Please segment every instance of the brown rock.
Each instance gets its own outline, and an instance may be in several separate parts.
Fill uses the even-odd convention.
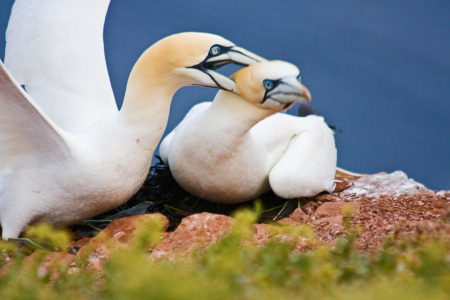
[[[358,210],[358,206],[356,203],[340,202],[326,202],[317,208],[315,212],[314,212],[312,216],[317,219],[325,217],[336,216],[340,215],[342,214],[342,210],[345,205],[352,205],[355,209],[356,212]]]
[[[145,226],[145,224],[153,220],[156,220],[161,223],[163,231],[166,231],[169,225],[168,219],[163,215],[159,213],[153,214],[147,214],[127,217],[113,220],[102,232],[106,237],[110,239],[119,243],[126,243],[134,234],[136,230],[139,226]]]
[[[168,237],[155,247],[151,255],[152,259],[158,259],[167,258],[172,259],[176,257],[179,258],[189,255],[194,249],[198,249],[201,252],[205,250],[207,246],[212,244],[229,232],[233,224],[233,219],[227,216],[208,213],[202,213],[189,216],[183,219],[181,223],[174,232],[170,233]]]
[[[256,245],[261,246],[267,243],[270,239],[271,233],[269,227],[269,225],[265,224],[255,224],[254,227],[254,240]]]
[[[305,223],[309,221],[310,220],[310,216],[305,213],[299,208],[298,208],[288,217],[291,219],[297,222],[301,223]]]
[[[440,192],[436,192],[436,196],[441,199],[447,201],[447,204],[449,200],[450,202],[450,191],[438,191]]]
[[[276,240],[283,243],[294,243],[295,245],[294,251],[298,251],[309,250],[312,248],[312,244],[308,240],[307,238],[290,233],[283,233],[277,232],[275,225],[263,224],[254,224],[254,241],[257,246],[262,246],[267,243],[272,239]],[[290,220],[294,223],[296,221]],[[299,224],[296,222],[297,226]]]
[[[316,230],[318,237],[320,241],[328,243],[329,241],[333,240],[338,236],[344,235],[343,216],[341,215],[325,217],[313,221],[312,224]]]
[[[77,255],[80,256],[84,256],[87,262],[86,268],[87,270],[101,274],[103,273],[103,265],[109,258],[112,252],[119,249],[125,249],[129,247],[129,242],[135,235],[137,231],[140,227],[144,227],[151,222],[155,220],[161,223],[163,232],[167,229],[169,224],[168,219],[162,214],[157,213],[155,214],[149,214],[133,216],[113,220],[103,231],[95,237],[90,239],[87,243],[83,240],[83,244]],[[150,247],[154,247],[156,245],[150,245]]]
[[[61,268],[66,268],[70,272],[75,273],[79,271],[75,264],[74,260],[74,256],[68,253],[62,252],[50,252],[42,250],[37,250],[28,256],[24,260],[24,264],[32,267],[36,266],[37,273],[38,277],[49,277],[51,281],[57,279],[60,273]]]
[[[283,226],[298,226],[302,223],[309,223],[315,230],[319,242],[332,246],[336,244],[336,238],[344,234],[342,209],[347,203],[355,207],[351,223],[354,228],[358,228],[360,233],[355,245],[362,250],[370,250],[383,243],[388,234],[398,238],[404,238],[413,235],[424,237],[450,237],[450,225],[445,223],[450,220],[450,191],[430,191],[401,172],[389,174],[383,173],[365,176],[357,179],[348,179],[348,186],[343,190],[330,194],[324,193],[314,197],[301,199],[302,209],[296,209],[290,216],[279,221]],[[150,255],[152,259],[168,258],[173,259],[186,257],[195,249],[202,251],[225,235],[232,227],[233,219],[227,216],[208,213],[201,213],[186,217],[175,231],[161,234],[162,242],[156,246]],[[84,256],[88,270],[103,274],[103,264],[116,249],[127,249],[141,231],[137,229],[155,218],[163,222],[163,229],[167,228],[168,223],[167,218],[159,214],[138,216],[114,220],[105,230],[95,238],[76,241],[73,245],[83,246],[77,255]],[[296,251],[304,251],[312,247],[309,241],[295,234],[295,229],[290,232],[279,226],[258,223],[254,227],[254,244],[261,246],[273,239],[284,242],[296,242]],[[66,253],[57,252],[45,255],[38,251],[27,258],[27,263],[36,265],[40,276],[58,276],[58,263],[60,262],[72,272],[78,272],[74,261],[79,259]],[[7,272],[8,262],[0,270],[0,274]]]
[[[312,222],[313,225],[330,225],[331,227],[342,226],[343,222],[343,216],[341,215],[334,215],[336,216],[331,216],[323,217]]]
[[[300,223],[290,218],[282,218],[284,219],[280,219],[277,223],[281,225],[290,226],[290,225],[294,226],[300,224]]]
[[[440,222],[427,221],[419,224],[415,227],[416,234],[421,235],[425,235],[429,237],[441,237],[439,238],[445,237],[446,239],[450,239],[450,224],[448,224]]]
[[[80,249],[77,256],[85,258],[82,260],[86,262],[86,270],[92,272],[103,275],[103,267],[104,263],[108,260],[111,254],[113,246],[117,249],[120,245],[112,244],[106,245],[107,241],[97,238],[93,238],[84,246]]]

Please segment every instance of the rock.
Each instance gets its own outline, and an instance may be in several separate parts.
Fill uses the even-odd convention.
[[[349,205],[355,208],[353,210],[354,213],[359,210],[359,206],[357,203],[339,202],[326,202],[317,208],[315,212],[311,215],[316,219],[323,218],[323,217],[338,216],[342,215],[342,210],[345,205]]]
[[[267,243],[270,239],[271,234],[267,224],[255,224],[254,229],[254,240],[256,245],[261,246],[262,246]]]
[[[290,225],[294,226],[300,224],[300,222],[298,222],[290,218],[282,218],[284,219],[280,219],[277,223],[281,225],[290,226]]]
[[[332,227],[338,227],[336,226],[342,227],[343,223],[343,216],[341,215],[336,215],[334,216],[324,217],[313,221],[312,224],[319,226],[329,225]]]
[[[37,250],[28,256],[24,260],[24,264],[31,266],[31,267],[35,264],[37,264],[37,274],[39,278],[47,277],[51,280],[55,280],[59,276],[61,269],[68,269],[68,273],[76,273],[80,270],[76,266],[74,256],[68,253],[62,252],[50,252],[42,250]]]
[[[189,216],[183,219],[181,223],[174,232],[170,233],[162,242],[155,247],[151,255],[152,259],[158,259],[167,258],[171,259],[184,257],[188,256],[195,248],[201,252],[205,250],[207,246],[212,244],[229,232],[233,224],[233,219],[227,216],[208,213],[201,213]]]
[[[167,217],[159,213],[149,214],[134,216],[127,217],[118,219],[114,219],[102,232],[106,237],[112,240],[123,244],[127,242],[134,234],[136,230],[139,226],[145,226],[145,224],[153,220],[156,220],[161,223],[163,231],[166,231],[169,225]]]
[[[110,224],[95,237],[82,242],[83,245],[76,256],[83,256],[87,262],[86,270],[102,274],[105,261],[110,257],[112,251],[129,247],[128,243],[135,235],[138,229],[147,225],[151,222],[157,220],[161,225],[163,231],[167,230],[169,223],[167,217],[161,214],[158,213],[154,214],[149,214],[127,217],[113,220]],[[154,247],[156,245],[150,245],[150,247]]]
[[[409,179],[405,173],[400,171],[397,171],[390,174],[382,173],[371,175],[363,176],[353,182],[353,185],[341,193],[344,196],[364,196],[368,198],[372,198],[377,199],[382,196],[390,196],[394,198],[401,196],[417,194],[419,191],[426,190],[425,186],[416,182],[412,179]]]
[[[388,234],[398,238],[404,238],[412,235],[450,237],[450,191],[430,191],[421,184],[409,179],[402,171],[389,174],[383,173],[348,179],[348,185],[341,191],[336,191],[331,194],[323,193],[311,198],[298,200],[302,208],[291,208],[289,217],[280,220],[278,225],[254,224],[254,243],[258,246],[262,246],[272,239],[295,244],[295,251],[304,251],[310,249],[320,243],[332,246],[336,244],[336,239],[345,234],[343,210],[346,205],[353,206],[351,221],[352,228],[358,228],[359,236],[355,244],[359,249],[369,251],[383,243]],[[30,263],[35,262],[39,264],[38,271],[41,276],[58,276],[58,261],[67,266],[73,272],[77,271],[74,261],[84,261],[88,270],[102,275],[104,262],[110,257],[112,251],[125,250],[135,242],[134,237],[140,237],[142,231],[138,230],[158,219],[164,232],[167,228],[169,223],[166,217],[160,214],[148,214],[117,219],[111,222],[100,234],[93,238],[86,238],[72,243],[81,247],[76,257],[66,253],[55,252],[41,261],[41,254],[37,251],[26,259]],[[171,260],[188,258],[195,249],[201,254],[206,248],[215,243],[229,232],[234,222],[232,218],[226,215],[203,212],[185,217],[174,231],[160,234],[162,241],[156,245],[149,245],[149,258],[155,260],[167,259]],[[293,227],[299,228],[305,224],[309,224],[315,231],[318,240],[315,244],[298,235]],[[6,272],[9,262],[3,266],[0,272]],[[284,230],[286,227],[293,230]]]
[[[294,243],[295,245],[294,251],[299,251],[310,250],[313,245],[306,237],[296,235],[293,233],[285,232],[285,233],[278,231],[276,226],[267,224],[254,224],[254,241],[257,246],[263,246],[267,243],[273,239],[279,242],[286,243]],[[298,225],[299,223],[292,220],[290,220]],[[289,226],[288,224],[284,226]]]
[[[339,218],[327,219],[332,216],[339,216],[343,205],[348,204],[356,205],[352,220],[353,228],[360,228],[360,234],[357,243],[362,250],[369,250],[381,244],[388,235],[397,232],[404,234],[413,234],[417,225],[428,220],[436,222],[443,216],[450,203],[450,193],[445,191],[435,192],[428,190],[421,184],[409,178],[402,172],[398,171],[391,174],[382,173],[364,176],[351,181],[348,188],[339,193],[327,194],[322,194],[312,198],[313,201],[324,202],[311,213],[311,224],[315,227],[317,235],[320,241],[327,243],[343,233]]]
[[[327,243],[333,240],[338,236],[342,236],[344,232],[343,219],[343,215],[336,215],[334,216],[324,217],[313,221],[312,223],[321,241]]]
[[[305,223],[309,221],[310,220],[310,216],[305,213],[299,208],[298,208],[288,217],[291,219],[297,222],[301,223]]]
[[[446,239],[450,239],[450,224],[439,222],[426,221],[417,225],[415,229],[417,235],[424,235],[430,237],[441,237],[439,238],[445,237]]]

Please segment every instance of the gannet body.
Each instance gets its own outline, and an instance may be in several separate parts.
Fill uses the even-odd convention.
[[[161,142],[160,153],[163,160],[168,165],[175,179],[183,188],[195,195],[210,201],[222,203],[237,203],[252,199],[271,189],[280,197],[289,198],[312,196],[324,191],[333,191],[337,157],[333,133],[320,116],[296,117],[280,113],[296,103],[310,101],[309,91],[296,79],[300,71],[293,65],[279,60],[254,64],[238,71],[233,77],[236,81],[239,95],[220,90],[213,102],[207,102],[196,105],[179,125]]]
[[[8,41],[11,47],[7,52],[6,60],[13,73],[0,62],[0,221],[3,239],[17,237],[28,224],[37,221],[47,221],[59,226],[72,224],[118,206],[135,194],[147,176],[153,154],[166,126],[172,97],[179,88],[189,85],[198,85],[236,91],[235,82],[211,70],[232,62],[244,65],[263,59],[219,36],[203,33],[183,33],[170,36],[157,42],[143,53],[131,71],[122,108],[119,112],[114,102],[104,60],[102,43],[81,44],[84,40],[78,40],[77,25],[65,22],[64,15],[71,15],[72,19],[87,22],[93,29],[85,34],[92,33],[99,39],[109,1],[91,1],[48,0],[37,2],[17,0],[12,12]],[[42,48],[40,43],[50,37],[46,35],[47,21],[40,27],[40,20],[49,18],[53,20],[49,35],[55,35],[55,31],[62,31],[67,36],[63,43],[70,43],[70,47]],[[13,50],[27,43],[37,43],[33,53]],[[17,20],[26,16],[22,23],[32,22],[34,26],[25,26]],[[76,55],[93,54],[84,60]],[[73,49],[80,43],[80,53]],[[74,32],[74,41],[69,38]],[[100,91],[94,89],[98,84]],[[20,40],[23,35],[27,40]],[[71,64],[73,58],[77,63]]]

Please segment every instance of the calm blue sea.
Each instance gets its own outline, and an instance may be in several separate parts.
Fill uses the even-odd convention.
[[[385,171],[403,170],[411,177],[432,189],[450,189],[450,0],[348,1],[255,1],[202,1],[198,0],[156,1],[141,0],[129,1],[112,0],[105,27],[106,55],[113,87],[119,107],[123,97],[128,74],[140,54],[155,41],[170,34],[183,31],[201,31],[219,34],[248,49],[269,59],[283,59],[298,65],[302,72],[302,82],[311,90],[314,107],[324,115],[327,121],[341,129],[336,135],[340,166],[357,172],[370,173]],[[173,128],[193,104],[212,99],[216,91],[198,87],[189,87],[178,91],[173,102],[167,132]],[[4,57],[4,34],[13,0],[0,0],[0,59]],[[234,69],[228,67],[228,74]]]

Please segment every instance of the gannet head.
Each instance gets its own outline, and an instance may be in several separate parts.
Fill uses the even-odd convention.
[[[169,73],[174,74],[180,86],[191,85],[197,85],[222,89],[235,92],[236,88],[235,82],[229,78],[213,71],[227,64],[232,63],[245,66],[256,62],[265,61],[265,59],[242,48],[236,46],[231,42],[219,36],[213,34],[193,32],[186,32],[169,36],[159,41],[149,48],[144,55],[151,54],[152,60],[152,65],[158,65],[160,69]]]
[[[295,102],[299,102],[303,103],[311,101],[311,96],[309,90],[300,83],[300,71],[296,66],[290,63],[282,61],[266,61],[253,64],[236,72],[231,78],[235,81],[240,95],[247,101],[258,107],[279,111],[283,111],[289,109]]]

